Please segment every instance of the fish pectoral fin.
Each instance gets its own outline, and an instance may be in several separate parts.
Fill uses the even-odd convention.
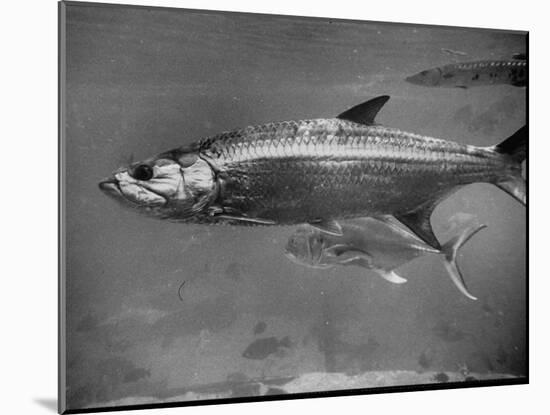
[[[361,124],[367,125],[371,125],[375,124],[375,118],[377,114],[390,97],[386,95],[384,95],[372,99],[363,103],[357,105],[338,115],[337,118],[339,119],[346,120]]]
[[[247,222],[251,224],[266,225],[274,225],[277,223],[274,221],[269,219],[255,218],[247,217],[243,215],[237,210],[230,208],[226,208],[221,206],[213,205],[209,207],[207,212],[209,216],[221,219],[235,221]]]
[[[380,269],[379,267],[378,269],[374,269],[375,272],[381,276],[385,280],[395,284],[402,284],[407,282],[407,279],[404,278],[400,276],[392,270]]]
[[[434,202],[430,202],[423,205],[413,211],[402,214],[396,214],[395,217],[412,231],[415,235],[435,249],[440,250],[441,246],[435,235],[434,235],[430,220],[433,211],[438,201]]]
[[[456,85],[456,88],[464,89],[468,89],[468,87],[464,85]]]
[[[258,218],[250,218],[242,216],[231,215],[225,214],[219,214],[221,215],[216,215],[216,218],[228,220],[231,220],[245,222],[252,224],[263,225],[275,225],[276,223],[277,222],[271,220]]]
[[[325,233],[336,236],[343,236],[342,226],[337,221],[333,220],[322,220],[315,222],[309,223],[309,225]]]

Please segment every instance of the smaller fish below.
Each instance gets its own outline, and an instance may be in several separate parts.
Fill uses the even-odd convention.
[[[246,348],[242,354],[243,358],[254,360],[263,360],[270,356],[270,355],[279,354],[286,348],[291,348],[291,343],[290,338],[287,336],[280,340],[275,337],[271,337],[261,338],[254,341]]]
[[[457,63],[450,64],[422,71],[405,79],[408,83],[429,87],[453,87],[465,89],[470,87],[503,84],[511,85],[517,87],[526,87],[528,74],[526,56],[523,54],[517,54],[508,60],[488,60]]]
[[[355,265],[375,272],[387,281],[398,284],[406,282],[406,279],[398,275],[394,270],[400,266],[424,254],[431,253],[444,255],[444,265],[452,281],[463,294],[471,299],[476,299],[468,290],[461,273],[456,262],[458,251],[470,238],[486,226],[468,227],[459,234],[449,239],[439,250],[432,247],[394,221],[388,219],[368,217],[341,222],[342,235],[338,236],[326,233],[309,225],[304,225],[300,227],[290,236],[285,249],[285,255],[292,261],[298,264],[312,268],[330,268],[340,265]]]
[[[265,322],[261,321],[255,325],[253,330],[253,334],[256,335],[262,334],[266,330],[267,326],[267,325]]]

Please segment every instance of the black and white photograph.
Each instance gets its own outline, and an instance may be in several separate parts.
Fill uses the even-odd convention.
[[[60,230],[59,411],[72,412],[287,399],[418,390],[523,384],[529,381],[528,349],[527,199],[529,58],[528,31],[466,27],[77,2],[59,2],[59,159]]]

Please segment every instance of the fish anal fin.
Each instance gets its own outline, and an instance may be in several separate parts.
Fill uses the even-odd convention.
[[[334,220],[322,220],[318,221],[309,223],[312,227],[317,229],[325,233],[336,236],[343,236],[342,226],[336,221]]]
[[[431,202],[421,206],[413,211],[401,214],[395,214],[394,216],[407,227],[417,236],[422,240],[435,249],[440,250],[441,246],[434,233],[430,222],[431,215],[436,205],[436,202]]]
[[[408,281],[404,278],[400,276],[392,270],[388,270],[379,268],[380,269],[374,269],[375,272],[381,276],[385,280],[395,284],[402,284]]]
[[[268,219],[248,217],[244,215],[236,209],[215,205],[213,205],[208,208],[208,216],[213,217],[219,219],[249,223],[251,225],[274,225],[277,223],[275,221]]]
[[[371,125],[375,124],[375,118],[378,113],[383,106],[389,99],[391,97],[384,95],[372,99],[363,103],[357,105],[338,115],[337,118],[350,121],[361,124],[367,125]]]
[[[495,185],[513,197],[518,201],[525,206],[527,201],[526,186],[525,180],[520,176],[515,177],[510,177],[509,179],[495,183]]]

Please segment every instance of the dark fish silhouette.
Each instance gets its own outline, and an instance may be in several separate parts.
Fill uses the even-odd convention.
[[[445,321],[439,321],[433,328],[432,330],[435,335],[446,342],[456,342],[461,341],[468,337],[472,337],[472,335],[463,331],[454,325],[449,323]]]
[[[495,60],[477,61],[449,64],[444,66],[426,70],[412,76],[406,78],[407,82],[417,85],[427,86],[446,87],[469,88],[469,87],[502,84],[506,84],[518,87],[526,87],[528,74],[526,57],[522,54],[516,54],[512,60]]]
[[[252,342],[245,350],[242,355],[245,358],[255,360],[262,360],[273,354],[275,354],[279,352],[285,348],[290,348],[291,346],[290,338],[287,336],[280,340],[275,337],[260,338]]]
[[[432,138],[377,125],[373,119],[390,97],[381,96],[349,109],[335,118],[271,123],[223,133],[117,170],[112,177],[101,182],[99,186],[107,194],[127,206],[155,217],[186,223],[221,223],[237,225],[284,225],[308,223],[329,233],[341,236],[340,219],[392,214],[432,247],[439,249],[440,245],[433,232],[430,221],[432,211],[444,199],[462,186],[478,182],[489,182],[501,188],[524,204],[526,199],[525,184],[521,174],[521,163],[526,156],[527,126],[522,128],[498,146],[478,147]]]
[[[256,335],[261,334],[266,330],[267,326],[267,325],[265,322],[261,321],[254,326],[253,333],[254,334]]]
[[[471,299],[477,299],[468,291],[456,261],[458,250],[465,243],[476,233],[486,225],[467,228],[444,244],[440,249],[433,248],[424,242],[415,235],[398,224],[374,218],[360,218],[341,222],[342,236],[337,236],[325,233],[308,225],[302,225],[290,236],[285,249],[285,253],[293,262],[313,268],[329,268],[339,265],[353,265],[362,267],[373,271],[386,280],[395,283],[403,283],[407,281],[397,274],[394,270],[400,266],[422,255],[429,253],[442,254],[444,258],[444,265],[453,282],[464,295]]]

